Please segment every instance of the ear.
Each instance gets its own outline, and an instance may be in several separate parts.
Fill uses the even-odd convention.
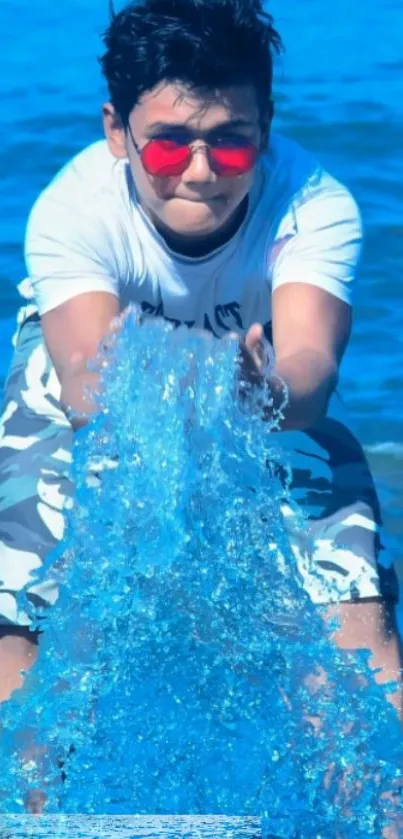
[[[104,104],[102,110],[104,131],[106,136],[111,153],[117,158],[127,158],[126,138],[125,130],[120,118],[112,104],[108,102]]]
[[[274,104],[271,99],[266,106],[265,111],[262,115],[261,124],[262,137],[261,144],[261,151],[265,151],[267,148],[270,133],[271,125],[273,119],[274,113]]]

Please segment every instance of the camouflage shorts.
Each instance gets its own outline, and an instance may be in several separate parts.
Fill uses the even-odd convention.
[[[34,312],[24,320],[26,312],[22,311],[20,325],[14,340],[15,352],[5,387],[3,411],[0,421],[0,623],[26,625],[30,623],[26,614],[18,613],[16,595],[32,578],[35,571],[63,536],[64,524],[63,510],[67,500],[72,497],[73,488],[69,475],[73,434],[72,428],[60,404],[60,384],[43,341],[39,316]],[[57,600],[57,590],[51,578],[46,583],[34,584],[29,588],[29,597],[35,605],[52,604]]]
[[[32,604],[52,605],[58,597],[57,587],[51,578],[38,584],[34,578],[35,570],[41,567],[45,558],[63,537],[66,507],[72,502],[73,488],[70,473],[72,454],[73,430],[60,404],[60,385],[43,340],[41,324],[34,307],[30,306],[20,312],[14,356],[6,383],[3,411],[0,420],[0,625],[29,625],[28,615],[18,609],[16,595],[25,586]],[[309,519],[305,530],[294,528],[290,510],[284,509],[284,521],[304,584],[314,603],[380,597],[396,600],[398,593],[396,575],[382,543],[379,507],[371,476],[361,448],[350,431],[341,424],[327,417],[319,427],[310,433],[288,432],[277,436],[294,455],[292,492]]]

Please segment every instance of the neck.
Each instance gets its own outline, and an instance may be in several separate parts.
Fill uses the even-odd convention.
[[[234,213],[225,225],[217,231],[207,236],[203,237],[181,236],[164,227],[154,220],[155,227],[163,238],[170,249],[184,256],[197,257],[205,256],[228,242],[235,234],[245,219],[248,207],[248,196],[246,196]]]

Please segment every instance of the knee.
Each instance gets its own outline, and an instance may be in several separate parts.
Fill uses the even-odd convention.
[[[38,651],[37,641],[35,636],[29,638],[28,633],[18,634],[2,634],[0,637],[0,703],[8,700],[12,693],[23,685],[24,678],[20,671],[28,671],[33,665],[37,659]]]

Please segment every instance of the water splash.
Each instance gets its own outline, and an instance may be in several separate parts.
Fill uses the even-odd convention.
[[[242,408],[236,397],[236,345],[205,338],[151,320],[140,327],[137,315],[128,318],[103,361],[103,410],[75,440],[76,499],[63,549],[50,557],[44,572],[57,578],[62,591],[55,607],[41,620],[45,627],[39,664],[27,675],[25,684],[2,709],[3,753],[8,756],[0,784],[4,812],[23,813],[27,795],[34,789],[46,790],[48,813],[220,814],[224,816],[261,816],[265,836],[363,839],[380,835],[391,806],[385,796],[399,781],[403,764],[401,728],[382,688],[375,684],[365,650],[352,661],[332,644],[320,613],[303,590],[283,512],[292,510],[295,526],[305,526],[289,495],[290,471],[257,409],[259,394],[250,394]]]

